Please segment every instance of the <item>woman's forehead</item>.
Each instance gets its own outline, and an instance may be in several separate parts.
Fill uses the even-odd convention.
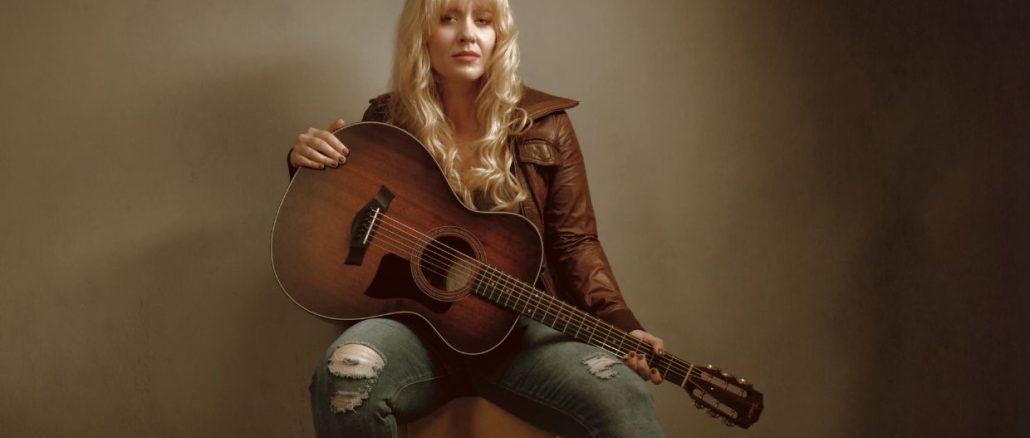
[[[439,5],[440,9],[445,11],[454,10],[463,10],[470,9],[474,11],[483,10],[492,11],[496,10],[498,0],[443,0]]]

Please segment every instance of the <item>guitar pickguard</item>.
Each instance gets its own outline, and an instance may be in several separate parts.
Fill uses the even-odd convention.
[[[386,254],[382,258],[377,272],[365,293],[367,297],[384,300],[391,299],[413,301],[428,311],[438,314],[446,313],[453,303],[436,300],[422,293],[412,278],[409,262],[394,254]]]

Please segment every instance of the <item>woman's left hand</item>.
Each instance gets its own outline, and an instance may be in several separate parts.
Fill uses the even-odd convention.
[[[657,368],[652,368],[648,365],[647,356],[631,351],[622,357],[623,362],[637,373],[644,379],[656,384],[662,383],[662,377]],[[660,338],[640,329],[630,331],[631,335],[651,345],[653,352],[655,356],[661,356],[665,354],[664,341]]]

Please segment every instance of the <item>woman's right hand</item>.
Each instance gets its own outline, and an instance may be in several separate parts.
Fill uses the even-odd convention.
[[[334,131],[344,126],[345,122],[341,119],[337,119],[330,125],[328,130],[321,130],[314,128],[310,128],[305,132],[298,135],[289,155],[289,163],[295,167],[306,167],[316,169],[322,169],[328,166],[335,168],[345,163],[349,151],[343,143],[329,131]]]

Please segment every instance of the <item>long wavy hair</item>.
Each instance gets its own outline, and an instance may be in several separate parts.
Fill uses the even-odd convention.
[[[483,136],[469,145],[472,150],[467,159],[473,160],[464,176],[457,171],[458,154],[451,126],[444,114],[438,82],[432,69],[428,45],[429,37],[440,23],[440,13],[457,0],[407,0],[400,16],[391,82],[392,94],[388,104],[389,121],[407,129],[423,142],[441,167],[452,189],[467,207],[497,211],[513,211],[528,195],[511,171],[514,159],[509,143],[511,136],[524,132],[530,124],[527,113],[516,106],[522,95],[522,82],[516,72],[519,61],[517,42],[518,32],[507,0],[492,0],[493,22],[496,38],[493,54],[479,83],[475,106],[476,116],[484,130]]]

